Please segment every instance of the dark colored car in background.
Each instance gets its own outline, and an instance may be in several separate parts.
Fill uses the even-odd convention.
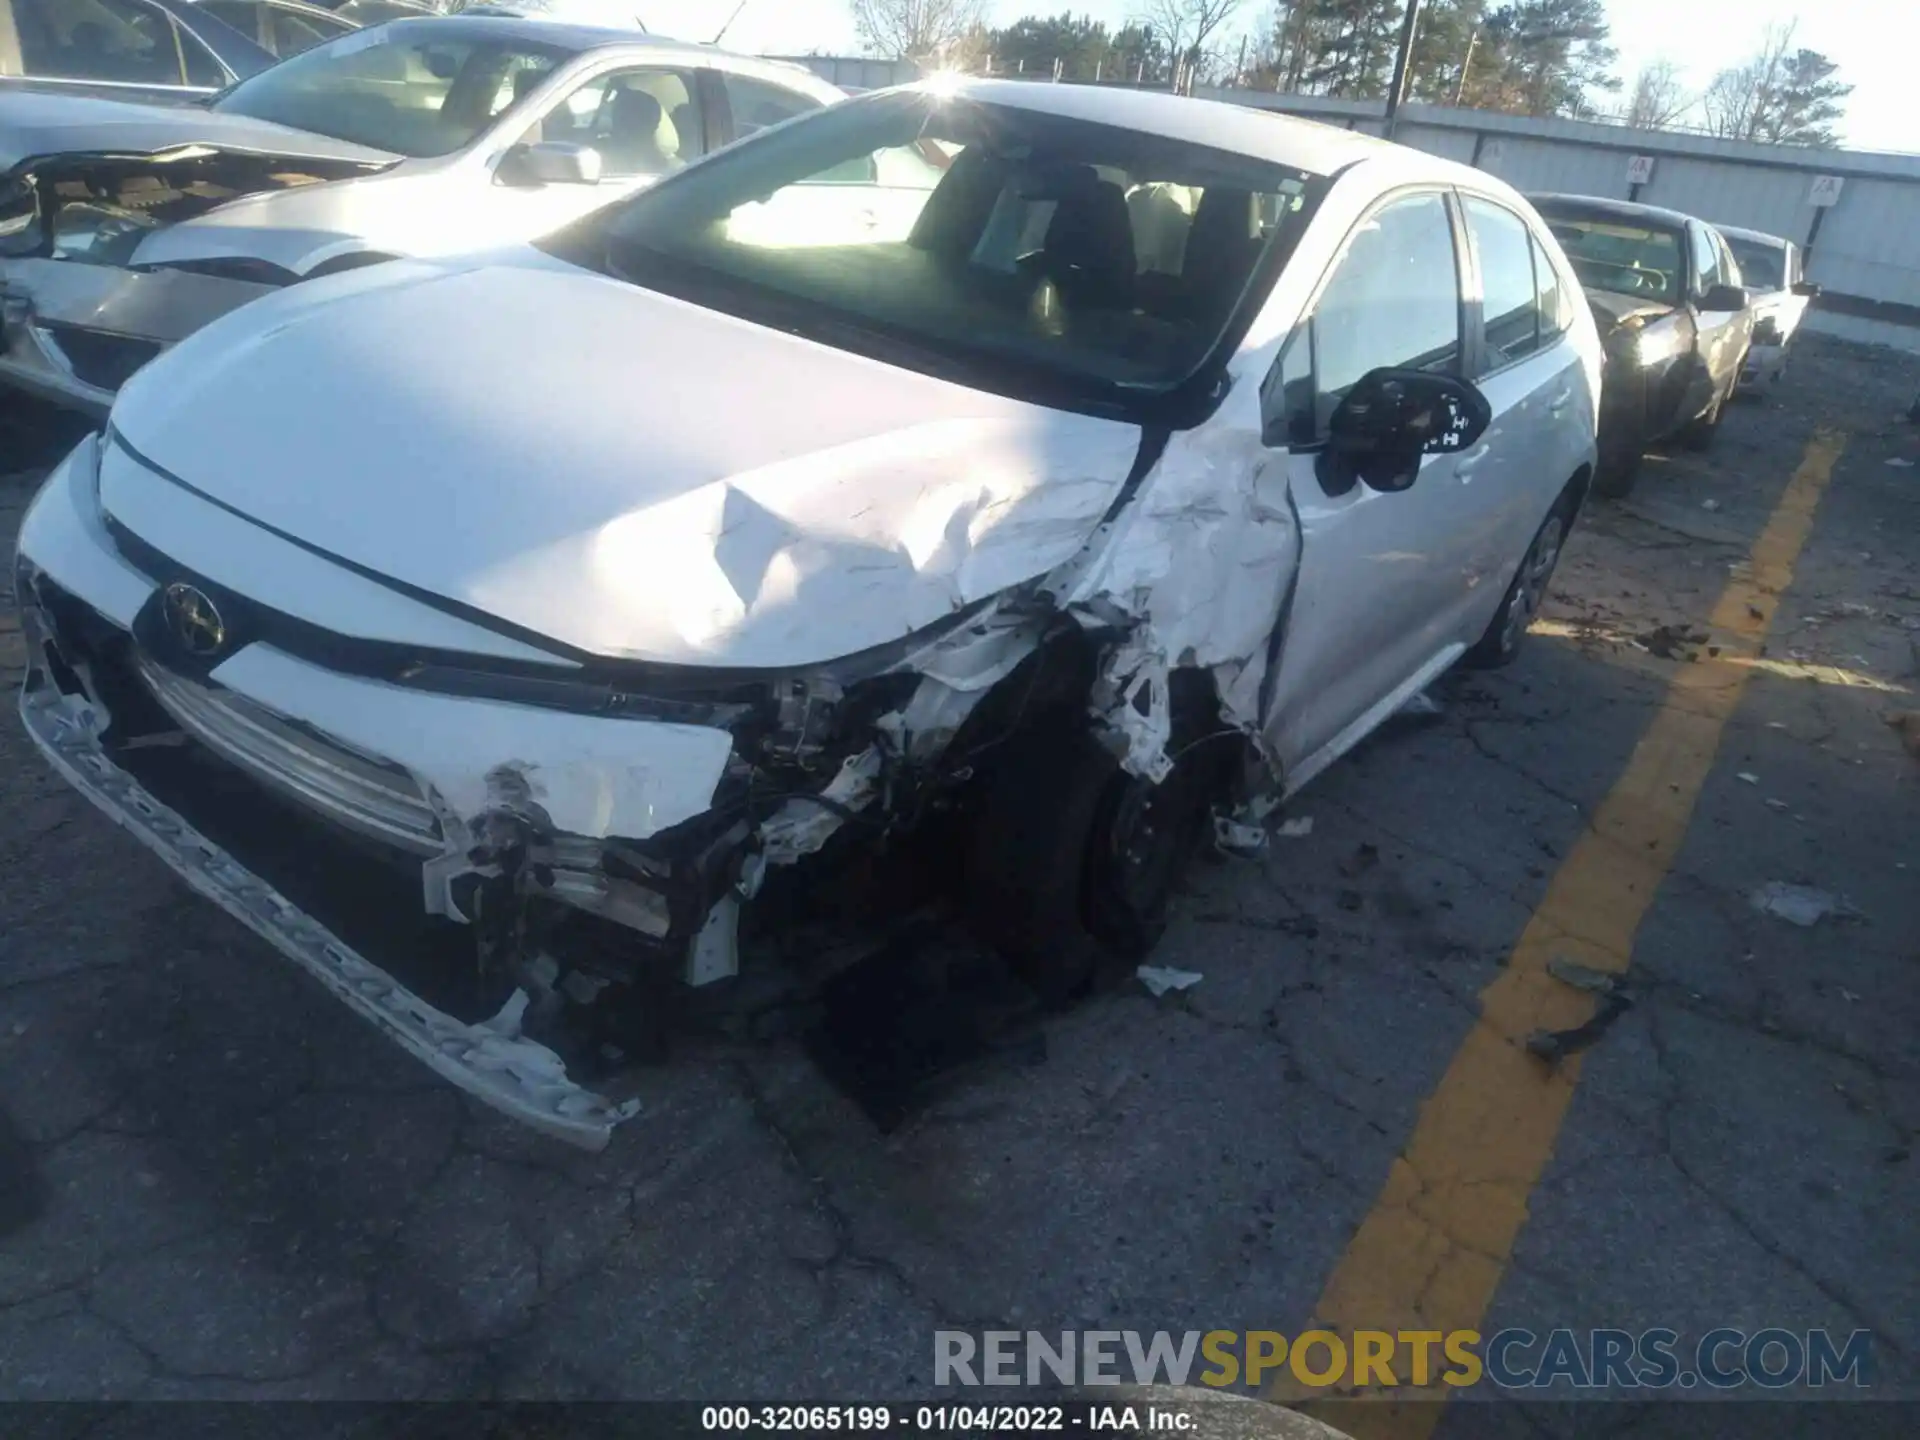
[[[1751,302],[1726,241],[1706,222],[1675,211],[1594,197],[1546,194],[1528,196],[1561,244],[1582,284],[1606,347],[1594,492],[1617,497],[1631,491],[1646,447],[1672,436],[1697,449],[1711,444],[1725,406],[1737,387],[1753,334]]]
[[[191,103],[263,70],[281,58],[360,27],[360,21],[299,0],[0,0],[0,87],[45,90],[160,103]]]

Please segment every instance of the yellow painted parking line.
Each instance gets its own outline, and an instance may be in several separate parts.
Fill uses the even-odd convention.
[[[1721,655],[1678,667],[1663,702],[1616,783],[1554,877],[1501,974],[1481,993],[1479,1018],[1426,1103],[1377,1200],[1333,1270],[1314,1309],[1315,1325],[1349,1338],[1356,1331],[1443,1331],[1479,1329],[1528,1213],[1529,1198],[1552,1152],[1580,1074],[1578,1056],[1551,1071],[1523,1048],[1530,1032],[1578,1026],[1594,1014],[1595,997],[1550,977],[1546,965],[1557,954],[1615,974],[1629,969],[1636,932],[1681,845],[1727,720],[1734,714],[1846,438],[1837,431],[1817,432],[1743,568],[1737,570],[1710,616]],[[1337,1423],[1363,1440],[1422,1440],[1437,1422],[1446,1387],[1414,1388],[1407,1375],[1395,1375],[1401,1386],[1340,1393],[1393,1396],[1367,1406],[1343,1406]],[[1270,1398],[1297,1402],[1312,1395],[1288,1381],[1269,1390]]]

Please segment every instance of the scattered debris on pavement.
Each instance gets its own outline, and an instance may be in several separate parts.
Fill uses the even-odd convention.
[[[1525,1042],[1528,1051],[1553,1066],[1570,1056],[1580,1053],[1595,1044],[1620,1017],[1633,1007],[1633,1001],[1623,988],[1616,986],[1604,992],[1602,1000],[1592,1017],[1582,1025],[1559,1031],[1534,1031]]]
[[[1555,954],[1546,964],[1549,975],[1570,987],[1601,997],[1595,1013],[1581,1025],[1558,1031],[1535,1030],[1525,1042],[1529,1052],[1553,1066],[1570,1056],[1591,1047],[1633,1004],[1622,976],[1591,966],[1565,955]]]
[[[1830,916],[1841,919],[1863,918],[1857,909],[1837,895],[1814,887],[1774,880],[1749,897],[1755,909],[1801,927],[1812,927]]]
[[[1305,838],[1313,832],[1314,820],[1308,815],[1287,820],[1280,825],[1277,833],[1284,838]]]
[[[1376,867],[1380,859],[1378,847],[1370,843],[1360,843],[1352,855],[1340,862],[1338,869],[1343,876],[1354,878]]]
[[[1619,988],[1622,982],[1619,975],[1587,965],[1564,955],[1556,955],[1549,960],[1547,968],[1550,975],[1566,984],[1589,993],[1608,994]]]
[[[1692,648],[1703,644],[1709,639],[1706,632],[1684,624],[1662,624],[1633,637],[1633,643],[1659,658],[1675,660],[1694,660],[1698,652]]]
[[[1142,965],[1136,971],[1136,976],[1156,999],[1170,992],[1184,991],[1197,985],[1204,978],[1200,972],[1150,965]]]
[[[1920,760],[1920,711],[1905,711],[1886,716],[1886,723],[1896,731],[1909,755]]]

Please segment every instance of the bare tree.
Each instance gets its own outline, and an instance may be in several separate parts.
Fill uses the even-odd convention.
[[[1623,117],[1626,124],[1635,128],[1662,129],[1674,123],[1694,105],[1694,99],[1684,88],[1677,65],[1671,60],[1659,59],[1643,67],[1636,76]]]
[[[919,63],[942,59],[984,28],[986,0],[851,0],[852,17],[857,37],[869,52],[889,58],[903,58]]]
[[[1779,83],[1789,52],[1795,26],[1769,27],[1760,51],[1743,64],[1718,71],[1702,99],[1708,128],[1714,135],[1726,138],[1754,139],[1771,103],[1771,97]]]
[[[1795,27],[1791,24],[1767,30],[1761,50],[1745,63],[1719,72],[1707,90],[1703,102],[1709,129],[1718,136],[1778,144],[1829,146],[1839,143],[1836,128],[1844,115],[1845,101],[1853,87],[1834,79],[1838,67],[1821,53],[1792,45]]]
[[[1140,15],[1140,22],[1151,27],[1157,39],[1163,40],[1174,59],[1175,88],[1190,88],[1194,71],[1207,62],[1209,42],[1240,9],[1245,0],[1148,0]]]

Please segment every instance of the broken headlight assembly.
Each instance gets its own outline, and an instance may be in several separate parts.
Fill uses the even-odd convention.
[[[102,265],[124,266],[130,263],[134,251],[147,234],[160,226],[152,218],[139,212],[88,202],[74,202],[62,206],[56,213],[52,229],[52,258]]]

